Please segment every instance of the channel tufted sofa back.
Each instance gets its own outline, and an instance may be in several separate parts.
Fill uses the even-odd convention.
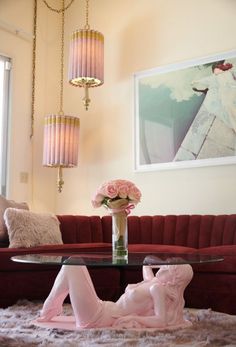
[[[186,215],[146,216],[128,216],[128,232],[129,244],[152,244],[173,245],[197,248],[201,248],[228,245],[236,245],[236,214],[230,215]],[[64,243],[93,243],[97,242],[110,243],[112,235],[111,231],[112,225],[112,221],[111,216],[84,216],[62,215],[57,217],[60,222],[60,226]]]
[[[236,244],[236,215],[222,215],[218,216],[208,215],[182,215],[178,216],[174,215],[169,215],[165,216],[154,216],[130,217],[129,222],[129,243],[146,243],[184,246],[196,248],[200,248],[216,246]]]
[[[91,216],[69,215],[58,215],[57,217],[60,223],[60,227],[62,235],[63,242],[66,244],[85,243],[94,243],[103,242],[104,238],[103,233],[101,219],[99,216]]]

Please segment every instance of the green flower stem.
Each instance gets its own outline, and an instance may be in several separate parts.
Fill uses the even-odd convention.
[[[122,212],[112,214],[112,231],[113,235],[112,236],[113,252],[113,256],[122,258],[127,257],[128,253],[128,248],[127,227],[127,215],[126,213],[122,211]]]

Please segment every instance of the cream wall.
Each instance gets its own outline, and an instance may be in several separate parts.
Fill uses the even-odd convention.
[[[22,199],[32,194],[31,206],[36,211],[52,211],[56,213],[93,214],[102,214],[106,213],[102,208],[95,210],[91,207],[90,198],[100,183],[109,179],[122,178],[134,181],[143,193],[142,201],[132,214],[207,213],[235,213],[236,178],[236,165],[208,167],[139,173],[135,173],[133,167],[133,133],[134,101],[133,76],[135,72],[181,61],[198,58],[235,49],[236,15],[236,2],[232,0],[158,0],[90,0],[90,27],[100,31],[105,35],[105,84],[90,91],[92,101],[89,110],[85,111],[82,104],[83,91],[79,88],[72,87],[65,81],[65,90],[64,111],[69,114],[78,115],[81,119],[79,164],[78,168],[64,170],[65,185],[61,194],[57,193],[55,182],[56,178],[55,170],[42,167],[43,118],[45,114],[58,111],[59,75],[59,16],[49,11],[41,0],[38,0],[39,29],[37,51],[37,81],[35,134],[33,144],[33,179],[32,190],[29,184],[22,188],[17,179],[22,164],[14,163],[12,197]],[[24,110],[30,108],[30,103],[18,97],[14,102],[14,120],[18,126],[24,124],[21,134],[12,128],[12,137],[14,145],[14,156],[18,156],[24,164],[24,170],[29,169],[30,164],[27,135],[29,131],[29,122]],[[84,1],[76,0],[66,12],[65,49],[65,65],[67,69],[69,36],[73,30],[83,27],[85,21],[84,14]],[[31,25],[30,14],[33,2],[25,0],[1,0],[0,5],[14,2],[14,7],[23,2],[29,16],[17,16],[17,12],[12,10],[21,27]],[[48,2],[58,6],[58,0]],[[29,84],[25,91],[30,95]],[[27,54],[22,53],[25,60]],[[22,115],[19,120],[18,113]],[[19,73],[23,75],[22,69]]]
[[[45,115],[59,112],[60,86],[60,55],[61,51],[60,46],[61,35],[60,30],[60,16],[55,12],[48,10],[42,0],[38,0],[37,13],[37,40],[36,63],[36,89],[35,122],[35,126],[33,166],[33,170],[32,201],[31,208],[37,211],[43,211],[55,212],[56,208],[57,192],[55,188],[56,170],[42,167],[43,151],[43,128]],[[54,8],[60,8],[61,1],[56,0],[52,0],[47,2]]]
[[[107,213],[101,208],[95,211],[90,204],[91,196],[100,183],[109,179],[120,178],[131,180],[137,184],[143,193],[142,201],[133,213],[137,214],[202,213],[235,213],[236,179],[236,165],[231,165],[139,173],[133,171],[133,135],[134,99],[133,76],[135,72],[168,64],[201,57],[235,49],[236,15],[236,2],[231,0],[118,0],[90,0],[90,26],[104,33],[105,39],[105,85],[91,91],[92,103],[90,109],[86,112],[81,104],[82,90],[70,86],[66,86],[65,103],[68,113],[80,115],[81,121],[79,168],[65,171],[65,185],[64,190],[57,200],[57,213],[65,213],[102,214]],[[66,26],[66,34],[81,27],[81,2],[76,1],[68,12],[70,18]]]
[[[8,197],[18,200],[31,201],[31,157],[32,157],[30,136],[31,126],[30,122],[31,112],[31,81],[32,77],[31,73],[32,65],[32,27],[33,19],[31,2],[24,0],[0,0],[0,54],[10,57],[12,59],[11,80],[10,88],[11,92],[10,108],[9,137],[8,149],[10,159],[8,165],[8,169],[9,183],[7,193]],[[20,183],[20,172],[25,172],[29,174],[29,178],[28,183]],[[23,35],[16,35],[11,31],[15,28],[23,31]],[[4,24],[7,30],[3,30]]]
[[[48,10],[41,0],[38,0],[37,41],[36,80],[35,93],[34,136],[30,138],[31,130],[32,78],[32,57],[33,35],[33,19],[34,1],[28,0],[0,0],[0,54],[6,55],[12,59],[11,87],[9,137],[9,160],[8,167],[9,177],[7,193],[7,197],[19,201],[27,201],[31,208],[37,210],[46,210],[55,211],[56,200],[56,196],[51,183],[53,172],[49,172],[42,168],[42,148],[43,126],[43,117],[46,113],[58,111],[57,101],[58,97],[59,63],[58,53],[59,49],[59,32],[58,28],[59,24],[58,17]],[[21,183],[21,173],[28,173],[28,182]],[[19,34],[13,33],[18,30]]]

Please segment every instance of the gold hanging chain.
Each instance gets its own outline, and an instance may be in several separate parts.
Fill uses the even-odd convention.
[[[64,92],[63,87],[64,67],[64,36],[65,16],[65,12],[71,5],[74,1],[75,0],[71,0],[65,7],[65,0],[62,0],[62,5],[60,9],[52,8],[54,7],[50,6],[46,0],[43,0],[44,4],[48,7],[47,8],[59,14],[61,14],[61,60],[60,79],[60,105],[59,114],[62,115],[64,114],[63,107],[63,98]]]
[[[31,104],[31,125],[30,138],[31,140],[34,134],[34,130],[35,110],[35,82],[36,58],[36,44],[37,24],[37,0],[34,0],[34,11],[33,30],[33,42],[32,61],[32,85]]]
[[[63,91],[64,93],[63,86],[64,68],[64,30],[65,18],[64,20],[65,14],[64,7],[65,3],[64,0],[62,0],[62,4],[61,21],[61,67],[60,74],[61,72],[60,87],[60,107],[59,114],[62,115],[64,114],[63,109]]]
[[[86,23],[84,28],[87,30],[91,29],[90,28],[88,19],[89,17],[89,0],[86,0]]]
[[[71,0],[68,4],[67,6],[64,6],[60,9],[52,8],[54,7],[50,6],[46,0],[43,0],[44,3],[48,8],[49,9],[52,11],[59,13],[65,12],[71,5],[74,1],[75,0]]]

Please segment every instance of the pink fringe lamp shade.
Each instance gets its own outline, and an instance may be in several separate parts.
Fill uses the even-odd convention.
[[[97,31],[86,28],[73,32],[70,44],[69,63],[69,72],[68,74],[70,83],[75,86],[84,87],[85,89],[85,96],[83,100],[87,111],[90,100],[88,94],[88,88],[102,85],[104,82],[104,38],[103,34]]]
[[[58,183],[58,190],[61,192],[64,182],[62,178],[62,168],[71,168],[77,166],[78,162],[79,131],[79,118],[71,116],[59,115],[50,115],[45,117],[44,136],[43,162],[43,166],[50,167],[55,167],[59,168]]]

